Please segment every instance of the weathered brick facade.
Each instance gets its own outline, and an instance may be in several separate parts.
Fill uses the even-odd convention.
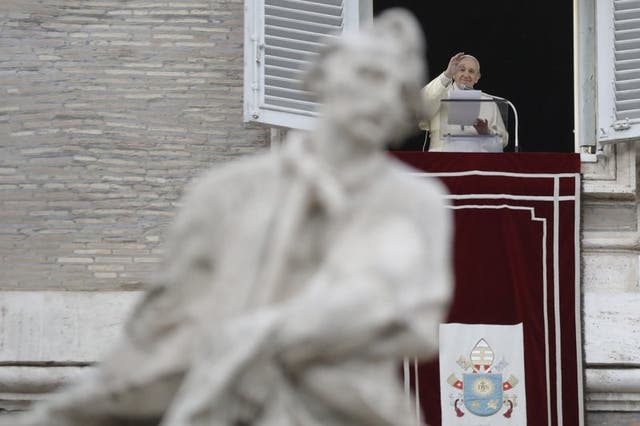
[[[0,289],[137,289],[160,258],[161,244],[185,183],[210,166],[253,152],[267,146],[267,130],[242,123],[243,63],[243,1],[52,0],[15,2],[11,0],[0,6],[0,231]]]

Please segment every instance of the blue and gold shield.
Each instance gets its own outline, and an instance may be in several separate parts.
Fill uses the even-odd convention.
[[[480,416],[490,416],[499,411],[503,404],[502,379],[502,374],[498,374],[488,373],[484,374],[476,373],[463,374],[463,392],[464,404],[469,411],[474,414]]]

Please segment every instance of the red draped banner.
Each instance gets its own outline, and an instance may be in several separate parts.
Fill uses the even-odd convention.
[[[523,324],[526,385],[526,415],[528,424],[537,426],[584,425],[580,314],[581,310],[579,278],[579,232],[580,160],[578,154],[542,153],[445,153],[393,152],[396,157],[418,169],[416,173],[423,173],[440,178],[448,188],[455,219],[454,262],[456,284],[453,302],[447,322],[473,324]],[[419,363],[417,392],[426,422],[433,426],[441,424],[439,361]]]

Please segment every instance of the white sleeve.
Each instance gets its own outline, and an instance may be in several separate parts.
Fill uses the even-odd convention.
[[[427,84],[421,91],[421,96],[423,103],[423,120],[427,121],[432,119],[432,117],[436,115],[440,108],[441,104],[441,100],[445,97],[452,82],[443,72]]]

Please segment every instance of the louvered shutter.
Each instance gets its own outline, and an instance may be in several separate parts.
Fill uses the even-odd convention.
[[[610,143],[630,139],[640,138],[640,0],[597,0],[598,74],[598,138],[601,143]]]
[[[312,94],[304,90],[301,83],[304,71],[325,41],[347,29],[356,29],[359,24],[359,0],[354,0],[257,0],[245,2],[245,70],[244,113],[245,121],[252,121],[280,127],[304,129],[311,128],[315,119],[317,104]]]

